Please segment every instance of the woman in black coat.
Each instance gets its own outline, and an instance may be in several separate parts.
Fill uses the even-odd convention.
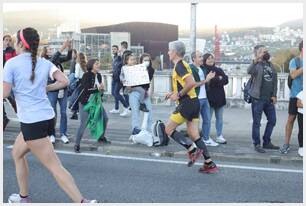
[[[210,81],[207,88],[207,96],[210,106],[211,114],[211,118],[214,111],[215,112],[216,122],[216,131],[217,133],[216,142],[223,144],[226,144],[226,140],[224,138],[222,133],[223,127],[223,111],[225,104],[226,106],[226,101],[224,87],[228,82],[228,77],[221,68],[217,67],[215,63],[214,55],[210,53],[206,53],[203,57],[203,66],[206,70],[206,73],[213,72],[215,73],[215,77],[212,79]]]
[[[84,109],[84,107],[88,102],[90,98],[91,94],[99,92],[104,90],[104,86],[102,80],[102,75],[99,73],[100,65],[99,61],[96,59],[90,59],[87,63],[86,68],[87,66],[87,72],[84,73],[81,80],[81,92],[78,100],[79,104],[80,120],[80,125],[77,131],[75,143],[74,150],[76,153],[80,153],[80,145],[82,137],[86,128],[86,126],[89,114]],[[111,143],[104,135],[107,128],[108,118],[107,113],[106,115],[105,109],[103,109],[104,127],[104,131],[101,136],[98,140],[98,143],[102,143],[107,144]]]

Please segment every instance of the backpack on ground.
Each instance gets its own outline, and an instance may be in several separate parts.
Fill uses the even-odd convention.
[[[287,80],[287,84],[290,90],[291,90],[292,84],[293,79],[291,77],[290,72],[289,70],[289,74]],[[300,58],[298,57],[293,58],[295,59],[296,68],[300,68],[301,64],[300,66]]]
[[[161,120],[157,120],[152,126],[152,132],[153,142],[153,146],[157,147],[158,146],[164,146],[168,145],[169,141],[169,137],[167,135],[165,131],[165,125]]]
[[[252,102],[252,98],[249,92],[250,92],[251,86],[253,81],[253,77],[249,77],[251,78],[246,82],[244,83],[244,87],[242,88],[244,101],[248,103],[248,104]]]

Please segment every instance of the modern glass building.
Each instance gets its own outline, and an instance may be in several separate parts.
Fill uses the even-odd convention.
[[[97,34],[85,33],[81,33],[80,36],[80,41],[79,50],[80,52],[84,52],[87,56],[89,58],[96,58],[100,59],[105,56],[110,55],[111,49],[111,43],[110,34]]]

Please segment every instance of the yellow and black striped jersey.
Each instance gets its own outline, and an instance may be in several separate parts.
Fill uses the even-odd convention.
[[[181,61],[177,62],[173,69],[172,80],[173,91],[176,93],[180,92],[183,88],[185,85],[185,80],[190,74],[192,77],[192,71],[188,63],[183,60],[179,60]],[[192,88],[188,93],[183,96],[185,96],[189,97],[191,99],[198,97],[195,91],[195,88]]]

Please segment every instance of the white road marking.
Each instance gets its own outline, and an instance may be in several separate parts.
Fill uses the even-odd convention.
[[[110,155],[98,154],[82,152],[83,153],[77,153],[69,151],[55,150],[58,154],[76,155],[83,156],[87,156],[98,157],[116,159],[132,160],[137,161],[156,162],[160,163],[181,164],[186,165],[187,161],[164,160],[158,159],[144,158],[134,157],[122,156]],[[303,173],[303,170],[284,169],[278,168],[274,168],[256,167],[246,166],[234,165],[218,164],[218,167],[227,168],[237,169],[250,170],[264,171],[275,172],[297,173]],[[14,146],[10,145],[5,148],[11,149]],[[195,163],[195,165],[200,165],[200,166],[204,163]]]

